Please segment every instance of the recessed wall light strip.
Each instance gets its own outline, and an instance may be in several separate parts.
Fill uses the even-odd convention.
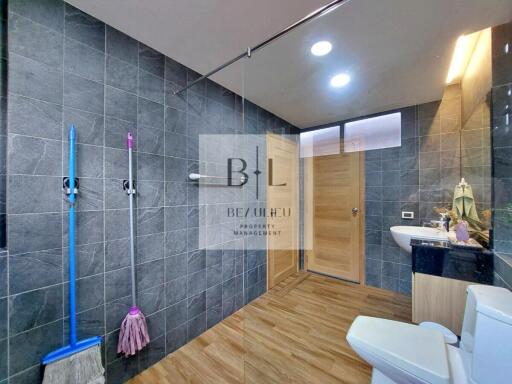
[[[192,87],[203,80],[208,78],[214,74],[243,58],[250,57],[255,52],[300,26],[321,16],[335,9],[341,5],[350,1],[351,0],[336,0],[323,6],[312,12],[303,18],[279,32],[268,38],[262,42],[252,47],[250,47],[244,52],[209,72],[183,87],[175,91],[174,96]]]

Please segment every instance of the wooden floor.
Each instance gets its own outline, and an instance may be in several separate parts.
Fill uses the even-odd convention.
[[[370,383],[371,368],[357,357],[345,340],[346,334],[354,318],[360,314],[404,321],[411,321],[411,301],[409,297],[374,288],[364,287],[309,273],[298,273],[283,282],[270,291],[164,359],[132,379],[130,384],[153,383],[259,383]]]

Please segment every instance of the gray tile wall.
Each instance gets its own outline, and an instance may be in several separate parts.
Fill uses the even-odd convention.
[[[264,251],[247,250],[247,245],[221,236],[210,242],[201,237],[199,213],[216,208],[216,202],[200,201],[198,185],[187,182],[187,175],[209,165],[200,163],[199,138],[200,134],[289,133],[296,131],[290,125],[211,81],[204,82],[176,97],[172,91],[197,78],[198,74],[60,0],[10,0],[9,6],[8,186],[7,201],[9,258],[0,258],[0,383],[38,382],[40,378],[40,360],[43,355],[67,342],[67,265],[68,237],[67,208],[61,189],[62,177],[67,175],[67,126],[75,123],[78,132],[77,175],[81,181],[77,208],[78,306],[79,337],[101,335],[104,339],[103,351],[108,383],[122,382],[181,346],[262,293],[266,287],[266,255]],[[132,359],[120,358],[116,353],[119,324],[130,307],[129,262],[128,199],[122,188],[122,180],[127,178],[127,153],[125,145],[127,131],[136,136],[135,175],[137,182],[137,282],[139,304],[146,316],[152,341],[149,347]]]
[[[0,168],[0,251],[5,249],[6,243],[6,172],[7,130],[7,3],[4,1],[0,3],[0,164],[3,164]]]
[[[446,88],[442,100],[392,111],[383,112],[372,116],[401,111],[402,120],[401,147],[373,150],[365,152],[365,277],[368,285],[411,295],[411,256],[398,248],[388,228],[395,225],[422,225],[423,222],[438,218],[434,207],[451,207],[454,186],[460,181],[460,88],[456,86]],[[414,220],[405,220],[401,218],[401,211],[414,211]],[[342,128],[345,122],[338,122]]]
[[[411,256],[398,248],[388,228],[395,225],[422,225],[423,222],[438,218],[438,214],[433,209],[437,207],[451,207],[454,186],[460,181],[460,124],[461,112],[460,89],[458,85],[446,87],[442,100],[402,109],[402,143],[401,147],[366,152],[366,284],[411,295]],[[415,220],[405,220],[401,218],[401,211],[413,211]]]
[[[454,186],[460,182],[460,157],[461,103],[460,87],[456,85],[447,87],[441,100],[412,107],[402,110],[402,147],[366,152],[366,196],[367,201],[366,218],[366,272],[367,284],[409,295],[411,294],[411,256],[398,248],[391,235],[389,228],[394,225],[421,225],[425,222],[440,217],[434,210],[437,206],[451,208]],[[401,211],[413,211],[415,220],[405,220],[401,218]]]
[[[419,161],[420,153],[419,138],[418,107],[414,106],[400,110],[402,114],[402,147],[375,150],[366,152],[365,163],[365,224],[366,284],[377,287],[409,294],[411,283],[411,260],[409,255],[400,250],[392,238],[389,228],[394,225],[418,225],[420,221],[418,217],[419,213]],[[401,220],[401,210],[414,212],[415,220]]]
[[[7,107],[7,56],[6,52],[7,44],[7,36],[6,32],[7,24],[7,6],[5,2],[0,2],[0,383],[6,383],[1,380],[7,376],[7,293],[7,266],[8,262],[7,253],[5,249],[6,243],[6,165],[7,121],[6,122]]]
[[[512,116],[510,108],[512,104],[512,23],[508,23],[492,29],[492,43],[493,57],[492,61],[493,71],[492,110],[492,140],[493,174],[493,213],[494,224],[495,276],[495,284],[507,287],[512,290],[512,131]],[[509,49],[507,54],[506,47],[508,43]]]

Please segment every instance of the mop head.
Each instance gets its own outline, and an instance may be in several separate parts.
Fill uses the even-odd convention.
[[[123,321],[121,325],[117,352],[123,354],[127,357],[134,355],[148,344],[150,340],[149,338],[146,321],[144,316],[138,307],[132,307]]]
[[[105,383],[104,373],[104,369],[102,365],[100,345],[97,345],[47,365],[44,372],[43,384],[101,384]]]

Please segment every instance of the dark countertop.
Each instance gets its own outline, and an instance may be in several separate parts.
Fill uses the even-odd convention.
[[[412,271],[415,272],[460,280],[484,284],[493,284],[493,256],[492,252],[484,248],[480,249],[476,248],[465,248],[454,246],[446,241],[439,241],[411,239],[412,253]]]

